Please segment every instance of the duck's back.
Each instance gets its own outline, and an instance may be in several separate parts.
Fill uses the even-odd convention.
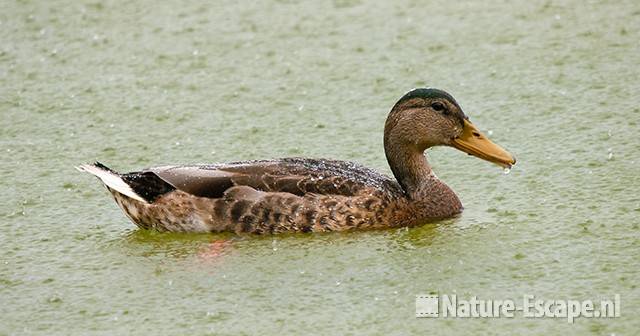
[[[119,175],[144,202],[133,199],[114,189],[110,189],[119,204],[131,220],[141,227],[167,231],[225,231],[267,233],[290,231],[330,231],[394,226],[389,220],[395,220],[390,206],[403,198],[403,191],[396,181],[373,170],[351,162],[300,158],[287,158],[274,160],[248,161],[209,165],[165,166]]]

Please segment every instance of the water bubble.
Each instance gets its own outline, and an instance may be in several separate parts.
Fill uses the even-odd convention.
[[[506,167],[504,168],[503,169],[503,174],[508,175],[510,173],[511,169],[510,167]]]

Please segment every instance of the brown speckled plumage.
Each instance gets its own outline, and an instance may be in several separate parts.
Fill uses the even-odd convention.
[[[80,166],[81,170],[85,170],[101,178],[127,216],[140,228],[179,232],[247,232],[261,234],[293,231],[308,232],[322,232],[420,225],[431,220],[453,216],[463,209],[456,194],[433,174],[423,153],[426,148],[436,145],[446,145],[461,134],[466,118],[453,98],[441,91],[433,89],[418,89],[408,93],[392,109],[385,128],[385,151],[396,180],[352,162],[299,158],[240,162],[210,165],[164,166],[126,174],[118,174],[99,164]],[[451,113],[440,115],[429,109],[434,101],[444,103]]]

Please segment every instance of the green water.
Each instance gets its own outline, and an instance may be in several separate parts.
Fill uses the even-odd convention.
[[[273,1],[256,4],[248,2],[148,2],[6,1],[0,7],[0,335],[111,334],[273,335],[278,334],[452,334],[459,335],[504,334],[632,335],[640,331],[640,142],[639,138],[640,6],[637,1],[534,1],[481,3],[449,1],[384,3],[344,0],[331,2]],[[97,159],[123,172],[154,165],[297,156],[351,159],[388,173],[382,147],[383,122],[390,107],[409,88],[426,85],[446,89],[456,97],[473,122],[518,157],[518,165],[506,176],[496,167],[448,148],[434,148],[428,155],[439,177],[456,191],[467,208],[461,217],[418,228],[337,234],[263,236],[157,234],[135,230],[95,178],[76,172],[72,166]],[[606,319],[527,319],[522,317],[493,319],[415,319],[415,294],[454,294],[492,299],[520,298],[524,293],[551,299],[596,299],[621,294],[621,317]]]

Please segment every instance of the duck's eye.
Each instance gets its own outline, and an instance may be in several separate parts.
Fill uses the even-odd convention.
[[[441,112],[445,110],[445,105],[440,102],[433,102],[430,107],[436,111]]]

